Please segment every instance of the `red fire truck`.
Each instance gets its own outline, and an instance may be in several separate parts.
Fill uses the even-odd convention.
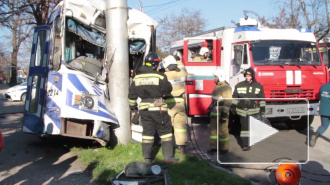
[[[272,29],[261,26],[256,20],[246,17],[241,19],[238,27],[232,28],[223,27],[218,29],[208,31],[196,36],[184,38],[183,40],[173,42],[171,46],[171,52],[181,56],[189,74],[186,81],[186,92],[188,112],[190,116],[202,116],[207,114],[207,109],[211,102],[211,95],[215,85],[212,73],[215,70],[220,68],[226,71],[227,81],[234,88],[237,83],[244,80],[242,71],[250,67],[255,70],[256,80],[261,83],[264,87],[266,98],[266,116],[273,122],[284,119],[287,123],[294,124],[296,128],[302,129],[307,127],[307,122],[311,123],[314,115],[318,114],[319,93],[319,89],[321,85],[329,81],[328,68],[324,64],[318,45],[313,33],[307,29]],[[208,56],[204,61],[196,58],[206,50],[208,51]]]

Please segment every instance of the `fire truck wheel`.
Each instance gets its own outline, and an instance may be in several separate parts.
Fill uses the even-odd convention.
[[[308,117],[306,116],[302,116],[301,119],[297,120],[290,120],[287,122],[291,125],[292,125],[293,128],[297,130],[303,130],[307,128],[307,126],[310,126],[312,123],[314,119],[314,117],[315,116],[311,115],[309,116],[309,120],[307,119]],[[308,121],[308,125],[307,124]]]

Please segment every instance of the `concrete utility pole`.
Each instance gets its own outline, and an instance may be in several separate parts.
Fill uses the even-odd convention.
[[[119,128],[115,129],[115,134],[118,140],[118,143],[126,145],[131,141],[130,112],[128,100],[129,80],[128,38],[128,34],[127,21],[128,17],[127,0],[106,0],[106,30],[107,52],[107,60],[113,59],[111,67],[109,74],[109,83],[108,83],[110,91],[111,106],[113,108],[119,123]]]

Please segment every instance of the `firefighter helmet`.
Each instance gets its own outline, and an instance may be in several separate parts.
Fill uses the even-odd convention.
[[[289,163],[285,164],[285,163],[279,166],[276,171],[275,174],[276,181],[281,185],[296,185],[299,183],[301,175],[300,167],[296,164]]]
[[[165,59],[164,57],[163,64],[164,68],[166,68],[170,65],[173,64],[177,64],[176,59],[175,60],[174,56],[171,55],[167,56]]]
[[[156,69],[158,65],[161,60],[158,56],[157,53],[153,52],[150,52],[150,53],[146,55],[145,60],[145,64],[148,66],[150,66],[154,68],[155,69]]]
[[[202,55],[203,55],[208,52],[209,52],[209,49],[206,47],[202,47],[200,50],[199,54]]]
[[[245,78],[246,75],[251,75],[253,79],[255,76],[255,74],[253,69],[251,68],[247,68],[249,69],[245,69],[243,73]]]
[[[222,69],[218,69],[214,71],[213,74],[213,75],[218,77],[220,82],[227,80],[226,79],[226,75],[224,70]]]

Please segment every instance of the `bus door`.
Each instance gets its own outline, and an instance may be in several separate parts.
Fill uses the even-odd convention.
[[[216,68],[220,66],[221,50],[221,40],[217,40],[215,37],[211,37],[207,38],[201,37],[197,38],[196,37],[192,38],[188,38],[184,40],[183,58],[183,62],[188,72],[188,76],[186,82],[186,89],[187,105],[189,112],[189,116],[198,115],[207,115],[208,111],[207,110],[212,101],[212,93],[215,86],[213,72]]]
[[[50,48],[49,40],[50,32],[50,26],[39,26],[35,28],[34,33],[31,55],[29,73],[27,84],[27,90],[24,115],[23,130],[25,132],[37,133],[41,133],[43,128],[43,116],[46,94],[45,84],[47,80],[48,68],[48,63]]]
[[[236,84],[244,80],[243,72],[244,70],[250,67],[250,63],[248,59],[249,57],[248,48],[247,50],[248,46],[247,44],[237,44],[233,45],[233,53],[231,65],[230,70],[230,75],[229,82],[232,88],[235,87]]]

